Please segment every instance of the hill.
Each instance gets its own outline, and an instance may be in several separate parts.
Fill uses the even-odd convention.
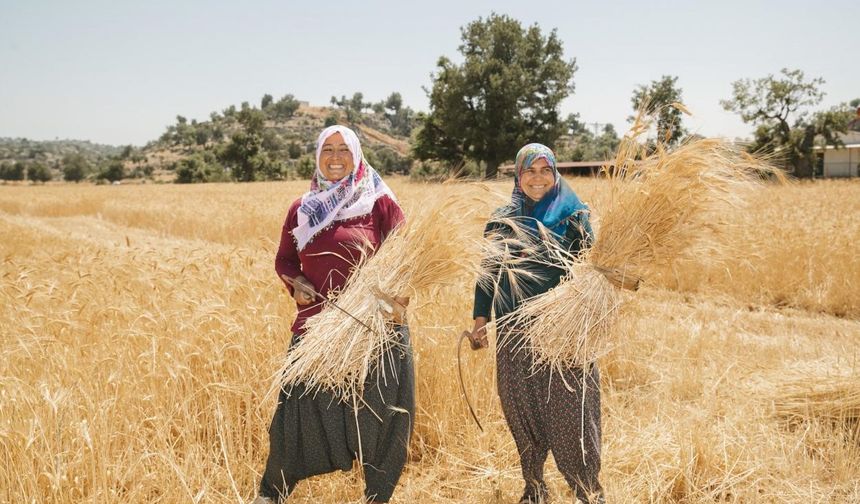
[[[396,92],[385,102],[365,103],[359,92],[351,99],[332,99],[332,106],[313,106],[287,95],[276,101],[269,95],[264,96],[259,107],[244,103],[239,107],[231,106],[220,112],[212,112],[208,121],[199,121],[178,116],[175,124],[169,126],[161,137],[142,148],[139,156],[157,179],[169,179],[173,173],[178,181],[193,182],[230,178],[242,180],[307,178],[312,172],[316,137],[324,127],[333,124],[344,124],[354,129],[361,139],[365,156],[381,173],[408,172],[411,162],[409,136],[416,123],[416,114],[408,107],[403,107]]]
[[[84,140],[72,140],[68,139],[48,141],[41,141],[24,138],[12,138],[0,137],[0,163],[15,163],[22,162],[28,164],[38,162],[58,170],[62,164],[63,159],[69,156],[80,155],[90,164],[97,164],[108,158],[120,155],[123,148],[116,146],[99,144]]]
[[[49,169],[54,180],[62,180],[64,167],[74,161],[80,164],[84,178],[96,181],[113,181],[123,179],[149,180],[159,182],[199,182],[225,180],[274,180],[307,178],[313,173],[315,141],[320,131],[329,124],[344,124],[354,129],[361,139],[365,157],[382,173],[408,172],[410,167],[410,135],[417,122],[413,109],[403,106],[399,93],[392,93],[385,102],[365,103],[360,92],[351,98],[332,99],[332,106],[313,106],[287,95],[277,100],[266,94],[256,107],[247,102],[210,113],[208,120],[200,121],[178,115],[175,124],[169,125],[161,136],[142,147],[102,145],[80,140],[37,141],[21,138],[0,138],[0,164],[44,165]]]

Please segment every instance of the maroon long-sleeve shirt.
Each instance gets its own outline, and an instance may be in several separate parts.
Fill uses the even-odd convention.
[[[375,203],[371,213],[350,219],[333,222],[330,226],[321,231],[302,251],[298,251],[292,231],[298,224],[298,209],[302,199],[296,200],[290,207],[282,230],[280,244],[275,263],[275,268],[279,277],[284,274],[293,279],[302,275],[313,285],[316,291],[326,297],[330,291],[337,291],[343,287],[353,268],[361,258],[361,248],[369,244],[374,252],[392,230],[405,220],[402,210],[388,195],[382,195]],[[297,317],[292,326],[293,333],[303,333],[306,319],[322,311],[323,303],[317,299],[313,303],[303,306],[297,304],[298,312]],[[293,292],[292,287],[285,282],[289,291]]]

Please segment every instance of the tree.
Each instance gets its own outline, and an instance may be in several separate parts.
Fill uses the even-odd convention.
[[[237,118],[240,123],[244,127],[246,131],[252,134],[261,134],[265,123],[265,116],[261,110],[248,107],[243,107],[241,111],[238,113]]]
[[[299,143],[294,140],[288,144],[287,150],[289,158],[292,159],[298,159],[302,154],[302,149]]]
[[[373,106],[371,103],[365,103],[364,100],[363,93],[357,92],[353,94],[352,98],[348,98],[344,95],[339,99],[334,96],[332,96],[330,100],[331,104],[343,109],[346,113],[346,118],[349,123],[357,124],[362,118],[361,114],[363,109]]]
[[[263,146],[263,140],[260,134],[241,131],[231,136],[231,141],[218,152],[217,157],[231,172],[234,179],[243,182],[265,179],[278,179],[283,177],[284,165],[275,160]]]
[[[78,182],[84,179],[91,169],[90,165],[84,157],[80,154],[68,154],[62,159],[61,163],[64,180],[71,182]]]
[[[721,101],[723,108],[739,114],[744,122],[756,125],[754,144],[750,145],[751,150],[769,154],[774,153],[781,157],[798,178],[813,177],[815,140],[819,138],[827,145],[841,145],[838,134],[846,132],[850,116],[850,108],[845,104],[826,111],[811,112],[810,108],[820,104],[824,94],[819,88],[826,82],[820,77],[807,81],[802,71],[782,68],[782,78],[771,75],[755,80],[743,79],[733,82],[733,99]]]
[[[262,97],[261,102],[260,108],[264,110],[270,106],[273,102],[273,97],[272,95],[267,93]]]
[[[614,154],[620,141],[613,125],[608,123],[604,125],[602,132],[599,136],[592,132],[579,118],[579,114],[570,114],[566,121],[569,129],[570,141],[571,146],[566,148],[560,148],[558,153],[559,159],[574,161],[598,161],[610,159]]]
[[[300,158],[298,163],[297,170],[297,177],[304,179],[310,179],[313,175],[315,171],[316,167],[315,158],[311,155],[305,155]]]
[[[19,162],[15,162],[10,173],[11,177],[7,180],[20,181],[24,181],[27,169],[27,164],[22,161],[17,161]]]
[[[8,162],[3,164],[0,168],[0,178],[9,181],[20,181],[24,180],[27,166],[24,162],[18,161],[13,164]]]
[[[430,96],[430,113],[420,117],[421,129],[417,135],[414,150],[416,158],[443,160],[453,165],[469,159],[486,164],[486,177],[495,177],[500,163],[513,157],[518,148],[531,140],[552,145],[565,129],[559,118],[559,105],[573,90],[572,78],[577,68],[574,60],[564,60],[562,44],[554,30],[546,37],[536,24],[524,29],[520,22],[507,16],[493,13],[486,19],[480,18],[461,29],[462,44],[458,48],[465,59],[459,66],[445,56],[439,58]]]
[[[126,177],[125,168],[123,162],[118,159],[113,159],[106,164],[99,173],[97,178],[114,182],[119,181]]]
[[[293,117],[293,116],[300,106],[299,101],[295,99],[292,94],[287,94],[275,103],[272,105],[272,113],[275,118],[286,119]]]
[[[172,167],[176,173],[175,183],[195,183],[212,182],[225,180],[224,168],[217,161],[212,153],[207,151],[201,154],[196,154],[174,163]]]
[[[49,181],[53,178],[51,171],[46,165],[38,162],[35,162],[30,164],[27,170],[27,179],[33,182],[39,183],[39,182],[43,183]]]
[[[846,129],[851,131],[860,132],[860,98],[855,98],[849,102],[850,110],[854,110],[852,117],[848,123]],[[849,114],[851,113],[849,110]]]
[[[262,140],[260,136],[256,134],[250,134],[243,131],[235,134],[231,137],[231,141],[219,152],[218,159],[231,169],[232,174],[235,179],[243,182],[256,180],[256,175],[261,163],[260,156],[262,153]]]
[[[687,133],[682,124],[682,112],[671,104],[682,103],[682,89],[677,86],[678,77],[665,75],[659,80],[652,81],[650,85],[640,85],[634,90],[631,102],[635,113],[639,111],[643,104],[647,104],[647,110],[656,112],[657,118],[657,139],[670,145],[676,145]],[[632,122],[635,118],[631,116],[628,120]]]
[[[324,127],[327,127],[338,124],[338,117],[337,113],[333,111],[333,112],[328,115],[325,119],[324,123]]]
[[[384,107],[391,110],[395,113],[399,111],[402,107],[403,102],[402,97],[399,92],[394,92],[384,101]]]

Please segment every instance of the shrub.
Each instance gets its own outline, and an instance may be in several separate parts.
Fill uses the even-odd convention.
[[[47,166],[43,164],[38,162],[34,162],[28,167],[27,172],[27,178],[34,182],[39,182],[43,183],[49,181],[53,178],[50,170]]]
[[[224,168],[215,158],[211,153],[207,152],[203,154],[196,154],[176,162],[172,166],[176,173],[175,183],[200,183],[225,181],[229,178],[225,172]]]

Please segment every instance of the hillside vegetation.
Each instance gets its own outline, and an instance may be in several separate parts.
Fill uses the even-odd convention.
[[[158,182],[194,182],[270,180],[309,178],[314,169],[314,145],[318,134],[326,125],[345,124],[356,130],[362,141],[365,157],[382,173],[408,173],[412,163],[410,155],[410,136],[416,124],[416,113],[402,103],[399,93],[392,93],[386,100],[376,103],[364,102],[362,93],[355,93],[352,98],[332,98],[331,107],[315,107],[287,95],[277,100],[266,94],[257,106],[244,102],[238,107],[232,105],[220,111],[212,112],[207,120],[189,119],[178,114],[175,124],[169,125],[161,136],[142,147],[129,146],[111,147],[76,141],[41,142],[24,139],[0,139],[0,179],[7,181],[31,180],[41,182],[53,180],[112,182],[127,179]]]

